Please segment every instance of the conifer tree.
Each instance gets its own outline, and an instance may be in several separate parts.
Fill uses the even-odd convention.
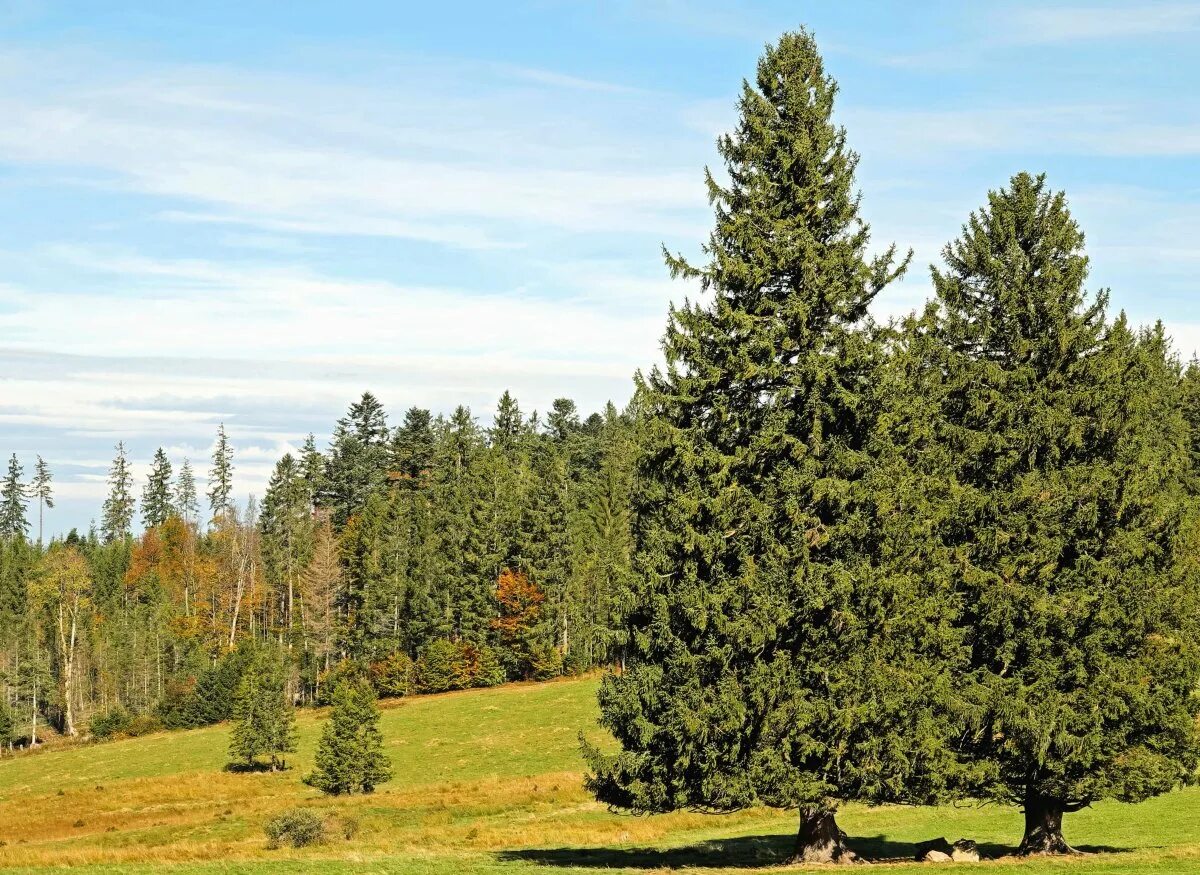
[[[216,519],[228,513],[232,508],[233,478],[233,450],[226,433],[223,423],[218,426],[217,435],[212,457],[212,466],[210,470],[208,481],[209,488],[207,493],[212,518]]]
[[[260,647],[250,662],[248,669],[243,671],[234,696],[233,711],[234,723],[230,734],[229,754],[231,765],[252,769],[258,767],[259,757],[268,757],[270,770],[275,771],[286,767],[286,754],[297,750],[297,733],[294,720],[294,709],[286,697],[286,681],[281,654]]]
[[[1021,805],[1026,819],[1020,853],[1068,853],[1061,818],[1100,799],[1139,801],[1194,779],[1200,752],[1196,575],[1197,523],[1195,496],[1187,494],[1188,430],[1178,403],[1178,372],[1161,329],[1135,333],[1122,318],[1106,323],[1106,294],[1087,295],[1084,239],[1061,193],[1051,193],[1042,177],[1020,174],[968,219],[961,236],[944,250],[945,268],[932,271],[938,305],[931,315],[934,339],[924,392],[937,400],[942,455],[951,461],[947,479],[961,490],[941,529],[955,559],[955,583],[962,596],[957,622],[966,634],[970,659],[957,685],[969,716],[962,751],[979,769],[978,797]]]
[[[0,537],[9,540],[26,537],[28,531],[28,524],[26,508],[26,486],[22,481],[23,469],[14,453],[10,458],[7,471],[0,489]]]
[[[857,159],[832,119],[836,90],[807,31],[786,34],[761,57],[755,82],[743,85],[737,129],[718,142],[731,183],[706,177],[716,219],[702,269],[668,254],[672,274],[697,279],[714,300],[673,309],[664,342],[667,368],[653,371],[641,386],[647,418],[636,526],[638,577],[627,616],[628,648],[624,674],[606,676],[600,694],[602,720],[624,749],[614,757],[585,746],[592,772],[587,785],[602,801],[639,811],[730,811],[757,804],[800,810],[795,859],[808,862],[852,859],[834,815],[841,801],[931,802],[943,796],[954,762],[948,745],[950,730],[928,701],[941,667],[915,650],[925,636],[936,638],[937,616],[924,608],[912,578],[879,566],[875,530],[867,524],[875,500],[868,447],[874,426],[870,400],[880,355],[867,312],[871,299],[907,267],[892,248],[871,259],[853,179]]]
[[[277,463],[264,497],[260,522],[263,556],[269,579],[278,594],[282,624],[290,634],[296,619],[295,604],[298,579],[309,560],[311,554],[313,525],[310,494],[299,465],[289,453]]]
[[[132,491],[132,476],[123,442],[119,442],[116,447],[116,455],[109,473],[109,492],[102,509],[101,534],[106,544],[123,540],[129,536],[133,519],[135,504]]]
[[[1192,493],[1200,495],[1200,359],[1193,357],[1184,370],[1180,384],[1181,409],[1188,425],[1190,438],[1189,449],[1191,473]]]
[[[34,477],[31,482],[30,496],[38,500],[38,544],[42,544],[43,536],[44,509],[53,509],[54,505],[52,484],[52,474],[47,464],[39,454],[36,458]]]
[[[326,462],[324,457],[317,448],[314,435],[310,432],[306,438],[300,454],[299,464],[307,489],[311,509],[315,510],[320,503],[320,499],[325,491],[324,481]]]
[[[148,527],[161,526],[174,512],[171,478],[172,474],[172,466],[161,446],[155,452],[142,497],[142,516],[144,524]]]
[[[189,460],[185,458],[180,467],[174,487],[174,509],[184,521],[190,523],[197,519],[199,512],[198,496],[195,479]]]
[[[344,526],[351,516],[362,509],[371,495],[384,489],[390,461],[389,431],[383,405],[369,392],[365,392],[359,400],[351,405],[346,416],[338,421],[332,438],[326,466],[322,504],[330,509],[335,527]]]
[[[339,682],[332,695],[332,709],[319,740],[313,773],[305,778],[305,782],[330,795],[352,794],[356,792],[371,793],[377,786],[391,779],[391,766],[382,748],[382,736],[378,728],[379,716],[374,690],[366,676],[355,676]]]
[[[6,696],[0,695],[0,755],[2,755],[7,751],[11,752],[12,742],[15,726],[13,715]]]

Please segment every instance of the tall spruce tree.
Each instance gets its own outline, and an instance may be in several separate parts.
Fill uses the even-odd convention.
[[[208,496],[211,515],[214,520],[228,513],[232,508],[233,478],[233,449],[228,439],[224,425],[220,422],[212,456],[212,464],[208,480]]]
[[[938,400],[940,439],[952,464],[948,478],[962,489],[941,531],[954,553],[961,608],[957,621],[967,636],[971,658],[958,686],[970,717],[962,750],[983,772],[977,795],[1022,806],[1026,818],[1021,853],[1068,853],[1061,817],[1106,797],[1136,802],[1193,779],[1197,765],[1200,658],[1197,635],[1196,504],[1187,491],[1188,431],[1178,405],[1178,365],[1171,360],[1161,329],[1134,333],[1122,318],[1106,324],[1106,294],[1087,295],[1084,237],[1068,210],[1064,195],[1050,192],[1043,178],[1021,173],[969,218],[960,237],[944,249],[945,268],[933,271],[938,306],[933,315],[935,341],[925,392]]]
[[[156,450],[143,492],[141,505],[143,521],[147,528],[161,526],[175,511],[172,495],[172,465],[161,447]]]
[[[199,503],[194,473],[189,460],[185,458],[180,467],[174,487],[174,507],[177,514],[186,522],[190,523],[196,520],[199,514]]]
[[[654,370],[641,386],[646,420],[635,533],[639,576],[627,615],[626,672],[605,677],[600,694],[602,720],[624,748],[614,757],[584,745],[592,772],[587,784],[600,800],[637,811],[730,811],[757,804],[800,810],[795,859],[803,862],[852,859],[835,812],[845,800],[927,802],[941,798],[955,763],[948,745],[951,725],[934,712],[931,694],[948,686],[942,668],[917,648],[925,637],[942,638],[913,576],[879,566],[869,443],[874,427],[871,397],[881,357],[867,312],[873,297],[907,267],[892,248],[871,259],[853,180],[857,159],[832,119],[836,89],[808,32],[788,33],[763,53],[754,83],[743,83],[737,131],[719,140],[730,183],[706,177],[716,216],[703,269],[668,254],[672,274],[698,279],[713,301],[673,309],[665,338],[666,370]]]
[[[369,497],[385,488],[391,458],[389,429],[383,405],[369,392],[364,392],[361,398],[350,406],[346,416],[338,421],[331,441],[323,484],[325,492],[321,503],[330,509],[335,526],[344,526],[351,516],[361,510]]]
[[[0,537],[10,540],[25,537],[28,532],[28,524],[26,504],[26,484],[22,481],[23,469],[14,453],[9,460],[7,472],[0,487]]]
[[[135,500],[132,493],[133,479],[123,441],[116,444],[116,455],[111,466],[108,479],[109,492],[102,509],[101,534],[106,544],[123,540],[130,535],[135,506]]]
[[[421,488],[427,485],[433,462],[434,438],[432,417],[429,410],[411,406],[406,412],[404,422],[396,429],[391,446],[391,465],[401,484],[407,488]]]
[[[30,495],[38,501],[38,544],[43,542],[44,510],[54,508],[52,481],[52,475],[48,465],[42,457],[38,455],[35,462],[34,476],[30,485]]]
[[[330,795],[352,794],[356,792],[369,793],[391,779],[391,766],[382,748],[382,736],[378,728],[379,716],[374,689],[364,675],[340,681],[333,693],[330,717],[323,729],[317,748],[314,772],[305,778],[306,783]]]

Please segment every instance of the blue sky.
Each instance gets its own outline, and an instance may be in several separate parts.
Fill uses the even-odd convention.
[[[313,3],[57,3],[28,0],[0,4],[0,450],[17,453],[28,469],[40,452],[56,471],[59,505],[47,519],[51,531],[86,525],[98,510],[114,442],[124,438],[142,476],[155,446],[206,471],[215,425],[223,420],[236,444],[239,492],[260,494],[273,462],[311,430],[323,441],[348,402],[369,387],[396,413],[413,404],[445,410],[464,402],[486,423],[500,391],[510,388],[528,411],[568,394],[587,412],[628,397],[632,370],[654,362],[667,304],[690,290],[666,278],[659,245],[694,254],[709,225],[701,168],[715,161],[714,138],[733,123],[735,94],[764,43],[803,23],[813,30],[842,89],[838,113],[861,160],[859,182],[876,243],[915,248],[914,270],[877,302],[880,317],[907,312],[928,295],[928,265],[990,189],[1020,170],[1043,171],[1065,191],[1088,237],[1094,287],[1111,286],[1113,303],[1139,321],[1163,319],[1187,355],[1200,346],[1200,310],[1195,303],[1200,250],[1200,2],[1102,4],[701,2]]]

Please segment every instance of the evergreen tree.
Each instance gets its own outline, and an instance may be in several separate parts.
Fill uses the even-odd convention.
[[[161,526],[173,514],[175,509],[172,497],[172,465],[161,447],[155,452],[142,498],[142,516],[144,524],[148,527]]]
[[[49,467],[39,454],[36,459],[34,476],[31,485],[31,497],[38,499],[38,544],[42,544],[43,538],[44,509],[53,509],[54,505],[52,486],[52,477]]]
[[[1200,494],[1200,359],[1193,357],[1184,371],[1180,383],[1180,406],[1188,426],[1190,438],[1189,449],[1191,473],[1190,481],[1193,494]]]
[[[8,540],[25,537],[28,532],[28,524],[26,508],[26,486],[22,481],[23,469],[14,453],[9,460],[7,473],[0,488],[0,536]]]
[[[0,756],[7,750],[11,750],[15,726],[13,715],[6,696],[0,695]]]
[[[132,490],[132,476],[123,442],[119,442],[116,447],[116,455],[109,473],[109,493],[102,508],[101,534],[106,543],[123,540],[130,535],[135,506]]]
[[[258,767],[259,757],[268,757],[271,772],[286,767],[286,754],[297,750],[297,733],[294,721],[294,709],[286,697],[286,679],[281,655],[261,647],[252,659],[248,670],[243,672],[234,697],[233,712],[234,723],[230,735],[229,754],[231,765],[252,769]]]
[[[209,488],[207,494],[213,520],[228,513],[232,508],[233,478],[233,450],[226,433],[223,423],[218,426],[217,435],[212,457],[212,464],[208,480]]]
[[[185,458],[182,463],[176,479],[174,490],[174,509],[185,522],[193,522],[198,517],[199,511],[198,496],[195,479],[189,460]]]
[[[310,493],[300,467],[290,454],[285,454],[274,470],[264,498],[260,522],[264,563],[268,579],[277,595],[281,625],[290,635],[297,620],[295,608],[298,579],[311,557],[313,530]]]
[[[351,405],[346,416],[338,421],[330,446],[323,485],[325,490],[321,503],[330,509],[335,527],[344,526],[351,516],[361,510],[371,495],[384,489],[390,464],[389,431],[384,410],[380,402],[368,391],[359,400]]]
[[[744,83],[737,131],[718,141],[731,184],[706,178],[717,218],[704,269],[668,255],[672,274],[696,278],[714,296],[711,305],[687,304],[672,312],[664,344],[668,366],[642,382],[647,427],[637,510],[638,581],[630,597],[626,671],[605,677],[600,696],[602,719],[624,749],[614,757],[585,746],[592,771],[588,786],[603,801],[642,812],[692,808],[725,812],[757,804],[800,809],[795,859],[813,862],[853,858],[834,819],[840,801],[929,803],[943,796],[953,761],[948,745],[951,727],[936,715],[928,698],[941,667],[915,652],[917,640],[938,636],[936,614],[925,609],[910,577],[879,566],[880,545],[868,520],[874,499],[868,446],[874,427],[870,398],[881,356],[866,312],[873,297],[907,266],[893,252],[867,257],[868,229],[859,217],[853,177],[857,159],[832,121],[835,88],[808,33],[798,31],[766,49],[754,83]]]
[[[1104,293],[1089,297],[1084,288],[1088,264],[1082,235],[1062,196],[1048,190],[1043,177],[1020,174],[967,221],[960,238],[944,249],[945,269],[933,271],[938,308],[932,314],[935,338],[926,391],[937,399],[951,477],[963,489],[942,535],[953,550],[962,608],[957,619],[970,645],[970,662],[958,686],[971,718],[964,736],[964,753],[985,772],[977,796],[1022,805],[1026,824],[1021,853],[1068,853],[1061,829],[1062,816],[1106,797],[1135,802],[1194,779],[1200,745],[1198,703],[1197,580],[1190,558],[1196,551],[1196,500],[1187,494],[1188,430],[1178,405],[1178,371],[1160,329],[1136,334],[1122,318],[1106,325]]]
[[[499,400],[491,429],[489,431],[489,438],[493,446],[506,449],[515,446],[521,435],[524,425],[521,412],[515,398],[506,390]]]
[[[299,463],[302,475],[306,485],[311,507],[314,511],[318,505],[320,498],[325,492],[324,479],[326,460],[317,448],[314,435],[309,432],[301,450]]]
[[[340,682],[334,690],[330,716],[322,731],[316,754],[314,772],[305,779],[306,783],[330,795],[352,794],[356,792],[371,793],[377,786],[391,779],[391,766],[382,748],[382,736],[378,728],[379,716],[374,689],[365,677],[357,676]]]

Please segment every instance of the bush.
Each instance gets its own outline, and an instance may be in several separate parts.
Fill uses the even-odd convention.
[[[416,663],[403,651],[394,651],[382,660],[370,664],[370,674],[372,682],[380,696],[399,697],[409,695],[413,692],[416,682]]]
[[[542,680],[550,679],[561,676],[563,672],[563,655],[554,645],[535,645],[530,652],[530,675],[533,679]]]
[[[466,645],[443,639],[439,639],[429,644],[423,651],[417,667],[418,680],[421,690],[425,692],[440,692],[463,689],[472,685],[471,659]]]
[[[305,809],[295,808],[282,812],[270,820],[264,827],[264,831],[268,838],[268,848],[275,849],[286,843],[296,848],[322,843],[325,838],[325,822],[317,813]]]
[[[160,731],[164,728],[160,719],[154,715],[148,714],[134,716],[125,729],[123,734],[129,737],[136,737]]]
[[[507,678],[504,667],[495,649],[486,645],[483,645],[476,649],[476,657],[474,669],[473,687],[490,687],[504,683]]]
[[[341,819],[341,832],[345,840],[349,841],[356,837],[359,831],[360,827],[359,821],[355,818],[344,815]]]
[[[93,717],[90,724],[90,733],[96,740],[107,740],[125,733],[133,718],[124,709],[117,707],[104,714]]]

